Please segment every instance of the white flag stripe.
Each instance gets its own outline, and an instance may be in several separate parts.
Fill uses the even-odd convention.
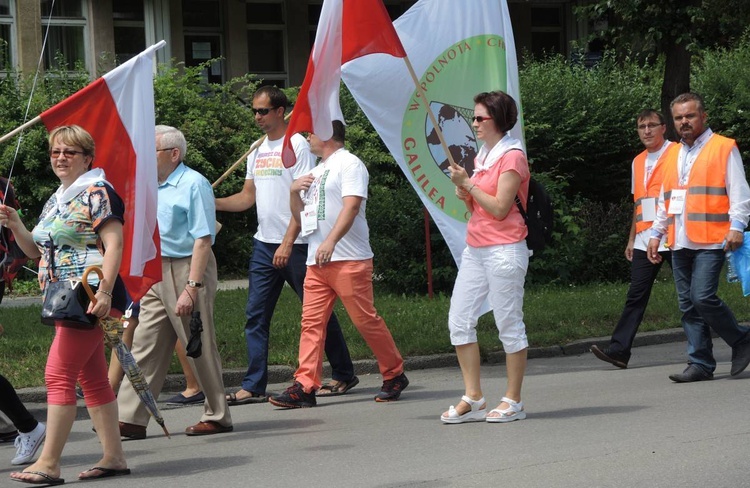
[[[515,47],[506,1],[468,0],[421,0],[393,23],[416,73],[420,77],[430,102],[444,102],[446,106],[473,112],[473,97],[480,91],[504,90],[520,103]],[[423,119],[415,120],[410,110],[419,101],[414,98],[415,88],[403,60],[383,55],[374,55],[353,60],[342,67],[343,80],[381,137],[435,221],[458,264],[465,245],[466,224],[459,214],[463,205],[450,190],[449,180],[438,168],[440,161],[430,161],[432,174],[425,173],[428,152],[406,159],[411,145],[424,147],[432,143],[407,135],[410,130],[419,132],[418,124],[428,125],[424,132],[432,126]],[[469,67],[462,66],[462,58],[481,57],[480,61]],[[510,133],[523,142],[520,122]],[[451,83],[440,84],[449,75]]]
[[[155,50],[166,44],[162,41],[103,76],[115,103],[122,123],[130,137],[136,156],[135,192],[133,222],[133,246],[131,258],[131,276],[142,276],[145,264],[157,256],[157,249],[152,239],[156,226],[156,212],[146,210],[156,208],[157,180],[155,134],[155,120],[153,84],[153,62]]]
[[[308,94],[308,100],[313,120],[313,132],[323,140],[329,140],[333,133],[330,121],[343,119],[339,103],[339,94],[342,48],[342,32],[343,0],[326,0],[323,5],[311,57],[315,68],[313,79]]]

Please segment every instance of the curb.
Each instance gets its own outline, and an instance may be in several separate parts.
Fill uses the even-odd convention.
[[[609,343],[610,337],[598,337],[579,340],[560,346],[528,348],[528,359],[581,355],[588,352],[591,345]],[[433,355],[408,357],[404,359],[404,366],[406,371],[450,367],[459,367],[455,353],[446,353]],[[651,345],[684,341],[685,337],[682,327],[656,331],[644,332],[637,335],[634,341],[633,347],[641,347]],[[291,383],[295,369],[290,366],[274,365],[268,367],[268,384]],[[21,402],[28,403],[46,404],[46,387],[33,387],[16,390]],[[223,371],[223,381],[226,389],[234,391],[239,387],[246,370],[233,369]],[[354,360],[354,368],[357,374],[380,374],[377,363],[375,359]],[[180,392],[185,386],[184,376],[180,374],[167,375],[162,392]],[[500,351],[487,354],[482,359],[482,364],[505,364],[505,353]],[[325,362],[323,376],[330,376],[330,366]],[[596,361],[591,365],[598,365]]]

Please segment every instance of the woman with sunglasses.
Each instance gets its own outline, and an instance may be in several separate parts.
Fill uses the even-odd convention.
[[[456,193],[471,214],[467,227],[467,246],[463,253],[451,300],[449,319],[451,343],[455,346],[464,381],[465,391],[461,401],[440,416],[443,423],[461,423],[475,421],[498,423],[520,420],[526,417],[521,399],[521,388],[526,366],[528,344],[522,310],[525,278],[529,256],[525,240],[527,231],[524,220],[515,202],[517,195],[521,202],[526,202],[530,177],[529,167],[522,144],[508,133],[517,124],[518,112],[514,99],[502,91],[479,93],[475,98],[473,125],[477,138],[484,143],[475,160],[474,174],[470,178],[464,168],[450,167],[451,180],[456,186]],[[480,383],[480,352],[477,341],[476,325],[486,298],[492,308],[500,339],[506,354],[507,386],[498,406],[488,412]]]
[[[36,227],[30,232],[25,228],[16,211],[7,206],[0,206],[0,225],[5,225],[13,232],[22,250],[31,258],[40,257],[39,278],[43,290],[49,278],[48,269],[53,264],[58,279],[80,278],[87,267],[94,265],[102,267],[103,280],[90,279],[91,285],[97,285],[96,304],[91,303],[87,312],[100,317],[110,315],[119,316],[125,308],[125,289],[117,275],[121,260],[123,243],[122,228],[124,208],[123,202],[106,180],[102,169],[92,169],[95,152],[94,139],[80,126],[60,126],[50,132],[49,139],[51,168],[62,184],[45,205]],[[22,472],[11,472],[12,480],[32,484],[59,485],[65,481],[60,477],[62,452],[76,417],[76,381],[81,384],[89,414],[103,449],[103,457],[90,469],[79,474],[79,479],[89,479],[129,474],[120,439],[116,398],[108,380],[102,329],[98,327],[88,330],[70,328],[56,322],[55,335],[49,352],[45,373],[48,409],[46,440],[38,460]],[[50,246],[54,246],[54,264],[50,262]]]

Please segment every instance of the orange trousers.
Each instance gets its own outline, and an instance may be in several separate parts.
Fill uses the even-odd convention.
[[[320,266],[314,265],[308,266],[305,280],[298,368],[294,376],[307,392],[319,389],[322,383],[322,367],[327,323],[333,309],[336,298],[340,299],[352,321],[376,357],[383,380],[390,380],[403,373],[403,359],[399,352],[383,318],[378,315],[374,305],[374,300],[372,280],[373,266],[372,259],[356,261],[337,261]]]

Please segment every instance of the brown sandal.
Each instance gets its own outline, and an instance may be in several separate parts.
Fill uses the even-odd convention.
[[[321,388],[316,392],[316,396],[333,396],[342,395],[348,392],[352,388],[360,382],[356,375],[348,381],[337,381],[333,380],[321,386]]]
[[[233,406],[267,402],[268,400],[265,395],[258,395],[252,392],[248,392],[250,396],[243,398],[237,398],[237,392],[226,394],[226,398],[228,405]]]

